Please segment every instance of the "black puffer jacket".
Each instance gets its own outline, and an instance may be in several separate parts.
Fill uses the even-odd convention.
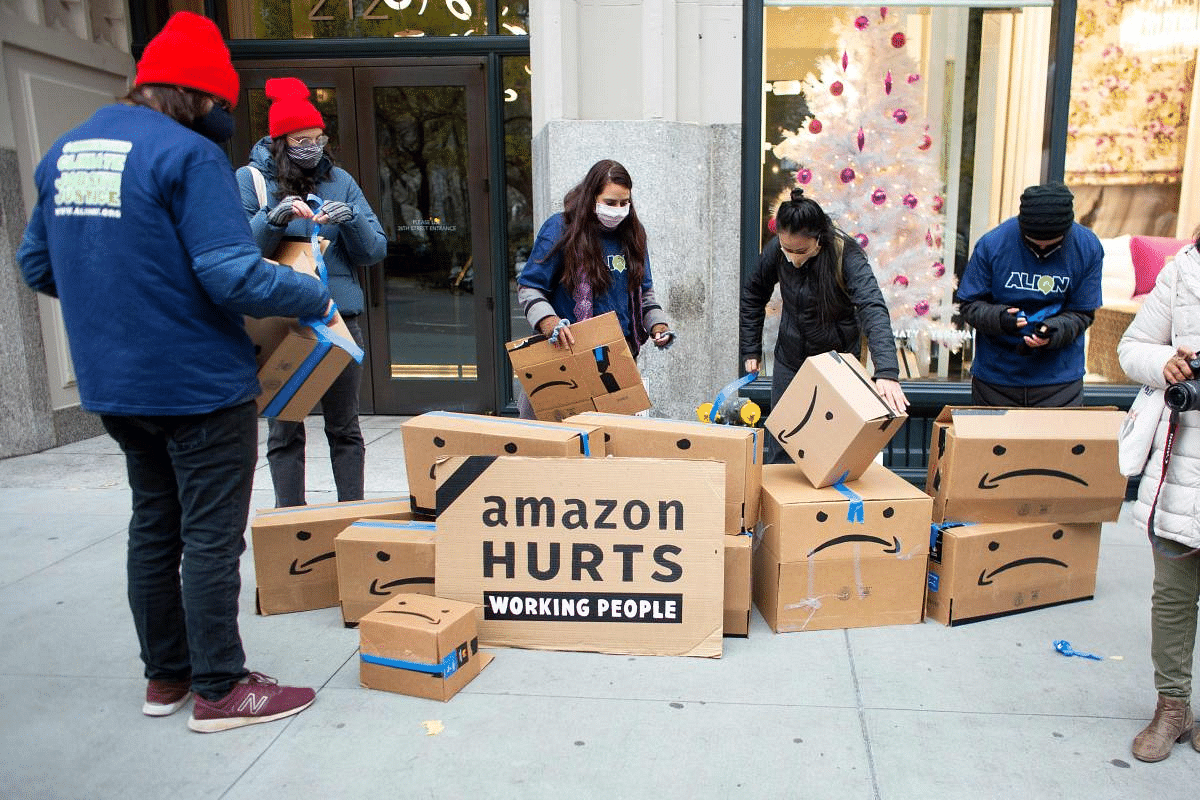
[[[810,267],[818,259],[836,259],[833,249],[823,249],[810,261],[798,268],[792,266],[782,252],[777,238],[772,238],[764,248],[757,265],[742,287],[740,306],[740,357],[743,362],[749,358],[761,358],[765,309],[776,284],[780,284],[783,307],[774,354],[777,361],[789,369],[797,370],[807,357],[833,350],[858,356],[861,331],[866,333],[876,378],[898,379],[899,369],[888,309],[864,251],[852,238],[843,237],[842,268],[846,292],[844,305],[836,310],[837,323],[832,327],[819,322]]]

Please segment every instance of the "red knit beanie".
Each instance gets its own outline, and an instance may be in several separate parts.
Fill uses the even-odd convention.
[[[287,77],[270,79],[265,83],[265,93],[272,102],[268,111],[269,133],[273,139],[300,130],[319,128],[324,130],[325,126],[323,118],[317,108],[308,100],[311,90],[298,78]]]
[[[138,65],[134,85],[153,84],[175,85],[202,91],[227,100],[231,106],[236,106],[240,84],[238,76],[232,65],[229,51],[217,27],[210,19],[182,10],[171,16],[161,32],[147,44]]]

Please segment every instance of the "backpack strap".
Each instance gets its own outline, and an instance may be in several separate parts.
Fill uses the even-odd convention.
[[[257,198],[259,202],[260,208],[266,208],[268,205],[268,198],[265,178],[259,169],[252,165],[248,165],[247,168],[251,174]]]

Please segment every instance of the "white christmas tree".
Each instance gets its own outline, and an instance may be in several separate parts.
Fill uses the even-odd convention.
[[[950,320],[955,279],[943,258],[944,186],[925,113],[925,99],[917,62],[907,54],[904,11],[886,8],[851,10],[832,27],[841,55],[837,58],[823,57],[818,61],[819,77],[810,73],[801,85],[812,117],[800,131],[784,131],[785,138],[773,147],[773,154],[795,172],[795,182],[833,218],[833,222],[863,245],[889,307],[894,335],[906,347],[927,357],[930,341],[956,350],[970,334],[954,329]]]

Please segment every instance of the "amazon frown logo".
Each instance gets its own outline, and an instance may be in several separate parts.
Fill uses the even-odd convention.
[[[990,570],[986,567],[981,571],[976,585],[983,586],[991,585],[997,577],[1011,570],[1038,564],[1067,569],[1068,565],[1061,560],[1047,556],[1029,556],[1006,562]],[[1061,541],[1065,534],[1063,529],[1057,528],[1051,535],[1052,541]],[[1002,548],[998,541],[992,540],[988,545],[989,552],[996,553]]]
[[[1025,468],[999,472],[992,474],[990,470],[983,473],[978,483],[978,488],[982,490],[989,490],[998,488],[1007,481],[1025,478],[1030,478],[1056,480],[1063,480],[1083,486],[1089,486],[1088,482],[1079,476],[1067,471],[1046,468],[1029,467]],[[1072,455],[1081,456],[1086,452],[1086,447],[1082,444],[1075,444],[1069,451]],[[1002,445],[997,443],[992,449],[992,453],[999,457],[1005,456],[1007,449]]]
[[[818,388],[814,387],[808,406],[801,420],[791,429],[780,432],[777,437],[781,444],[786,445],[790,439],[799,433],[810,421],[814,414],[817,402]],[[832,421],[834,417],[833,411],[826,411],[823,418],[827,421]],[[797,454],[799,458],[804,458],[804,450],[799,450]]]
[[[853,543],[878,546],[883,554],[897,554],[901,551],[902,545],[899,537],[893,536],[889,538],[866,533],[853,533],[837,536],[825,541],[808,551],[807,557],[811,558],[815,554],[824,550],[846,544]],[[886,520],[892,518],[896,512],[893,506],[883,508],[882,515]],[[820,523],[824,523],[829,519],[829,515],[823,511],[818,511],[814,518]]]
[[[558,386],[564,386],[569,389],[574,390],[578,388],[578,382],[573,379],[569,380],[564,380],[548,381],[541,384],[536,387],[529,392],[530,396],[536,394],[542,390]],[[533,372],[526,372],[525,376],[527,380],[533,380]],[[567,366],[563,364],[558,367],[560,372],[567,372]]]
[[[329,551],[318,555],[301,563],[298,558],[293,559],[289,568],[289,574],[294,575],[300,575],[307,574],[313,571],[313,566],[321,562],[335,558],[335,551]],[[305,530],[300,530],[296,532],[296,539],[301,542],[308,542],[312,537],[312,533]]]
[[[380,578],[373,578],[369,588],[369,594],[377,596],[390,596],[394,588],[402,586],[423,585],[434,586],[434,576],[418,576],[397,579],[380,584]],[[376,560],[382,564],[386,564],[392,557],[390,553],[382,550],[376,552]]]

